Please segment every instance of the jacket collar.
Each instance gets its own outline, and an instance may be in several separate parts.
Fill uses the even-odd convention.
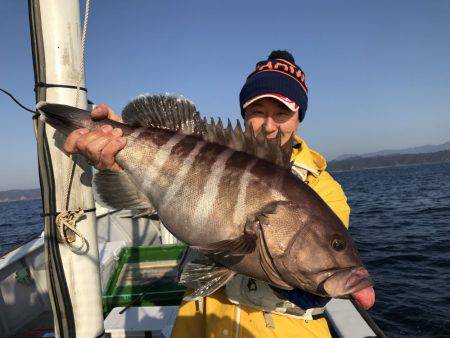
[[[316,177],[318,177],[322,171],[324,171],[327,165],[325,160],[323,156],[309,148],[305,141],[296,135],[294,135],[294,146],[291,158],[291,161],[293,161],[293,169],[299,168],[302,171],[306,171]]]

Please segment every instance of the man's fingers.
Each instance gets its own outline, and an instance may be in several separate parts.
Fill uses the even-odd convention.
[[[118,115],[110,108],[105,104],[99,104],[91,113],[91,117],[95,120],[99,120],[107,118],[115,121],[123,123],[123,122],[122,118]]]
[[[114,121],[118,122],[123,123],[123,120],[121,116],[117,114],[108,107],[109,110],[108,115],[108,119],[114,120]]]
[[[101,104],[97,106],[92,110],[91,115],[92,119],[99,120],[103,119],[108,118],[108,115],[109,111],[107,105],[103,104]]]
[[[114,171],[118,172],[123,170],[122,166],[121,168],[120,166],[116,161],[109,169],[113,171]]]
[[[84,129],[80,129],[76,130],[69,134],[63,146],[64,151],[68,153],[75,153],[79,150],[76,146],[76,144],[80,137],[89,133],[88,129],[82,128]]]
[[[118,171],[122,169],[120,167],[115,161],[115,157],[118,152],[125,147],[126,143],[126,139],[122,137],[118,137],[110,141],[102,150],[100,156],[99,163],[100,169],[109,169]]]
[[[76,142],[76,146],[78,150],[81,154],[85,155],[86,149],[89,144],[98,138],[112,131],[112,127],[108,125],[105,125],[100,128],[99,128],[94,131],[80,137]]]
[[[112,141],[111,139],[111,135],[105,135],[98,138],[97,138],[88,144],[85,151],[85,156],[97,167],[100,162],[100,158],[102,150],[103,150],[108,143]]]
[[[123,132],[119,127],[114,129],[109,125],[105,125],[92,132],[87,129],[80,129],[73,132],[69,135],[64,145],[64,151],[71,153],[79,152],[94,164],[97,169],[108,169],[120,171],[121,167],[116,163],[114,158],[117,153],[126,146],[126,140],[123,136],[122,138]]]

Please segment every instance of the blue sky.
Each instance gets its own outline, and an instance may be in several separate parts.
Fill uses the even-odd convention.
[[[289,49],[306,74],[310,92],[308,112],[299,132],[309,145],[330,159],[345,153],[364,153],[390,148],[403,148],[421,145],[442,143],[450,140],[450,2],[446,0],[420,1],[289,1],[285,2],[249,1],[104,1],[92,0],[86,50],[86,76],[90,100],[107,103],[118,112],[132,98],[141,93],[169,92],[182,94],[193,100],[203,115],[239,118],[238,94],[243,83],[256,62],[265,58],[274,49]],[[1,4],[0,37],[2,48],[0,55],[0,86],[14,93],[21,102],[30,107],[34,105],[34,83],[29,34],[27,1],[3,0]],[[0,95],[0,110],[3,123],[0,124],[0,156],[3,160],[0,178],[0,190],[38,187],[36,151],[31,119],[6,96]]]

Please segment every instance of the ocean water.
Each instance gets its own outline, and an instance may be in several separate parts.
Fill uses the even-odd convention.
[[[362,257],[375,282],[376,304],[369,312],[376,322],[388,337],[450,337],[450,164],[427,165],[374,169],[359,171],[334,173],[333,176],[339,181],[347,195],[352,209],[350,231],[359,248]],[[42,232],[41,201],[21,201],[17,202],[0,203],[0,253],[4,252],[34,236],[38,235]]]
[[[26,201],[4,202],[0,203],[0,254],[10,250],[27,241],[39,235],[43,232],[42,206],[41,200],[24,200]]]
[[[410,166],[335,173],[335,178],[340,182],[348,196],[351,209],[350,233],[357,244],[364,263],[375,281],[376,303],[369,312],[380,327],[390,337],[450,337],[450,163],[441,164]]]

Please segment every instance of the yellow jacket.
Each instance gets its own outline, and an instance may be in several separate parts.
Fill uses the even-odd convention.
[[[235,305],[230,302],[222,289],[210,296],[204,298],[202,302],[184,302],[180,307],[172,333],[172,338],[193,338],[228,337],[237,338],[282,337],[331,337],[326,320],[320,319],[309,321],[296,319],[281,315],[271,314],[274,328],[267,328],[264,312],[242,305]],[[321,155],[310,149],[302,139],[295,137],[296,142],[291,159],[294,163],[293,172],[318,193],[348,228],[350,210],[346,197],[341,187],[326,170],[326,161]]]
[[[327,165],[326,161],[323,156],[308,147],[306,143],[299,137],[295,136],[296,145],[294,147],[291,159],[294,163],[293,170],[295,174],[296,168],[301,168],[307,171],[306,179],[302,180],[317,192],[319,196],[323,199],[342,221],[348,229],[349,223],[350,208],[347,203],[347,199],[339,183],[336,182],[329,173],[325,170]]]

